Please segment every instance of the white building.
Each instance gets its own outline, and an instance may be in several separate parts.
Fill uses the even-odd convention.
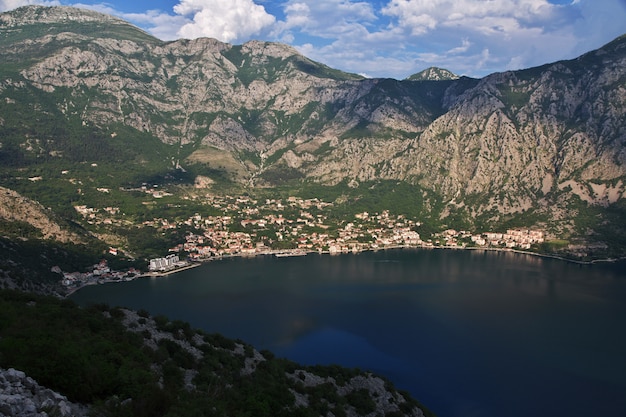
[[[162,271],[174,268],[180,260],[178,255],[172,254],[162,258],[154,258],[149,261],[149,271]]]

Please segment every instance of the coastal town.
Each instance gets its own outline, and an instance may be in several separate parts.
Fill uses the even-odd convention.
[[[150,259],[147,265],[147,271],[131,270],[123,272],[111,271],[105,261],[93,266],[88,273],[58,271],[63,274],[63,284],[68,288],[75,288],[90,284],[130,280],[142,276],[157,276],[169,274],[223,257],[269,255],[278,257],[299,256],[311,253],[337,254],[396,248],[493,248],[525,251],[544,241],[544,232],[540,230],[521,229],[510,229],[503,232],[474,232],[450,229],[427,236],[419,234],[423,224],[418,220],[391,213],[387,210],[377,213],[360,212],[347,219],[332,218],[333,204],[316,198],[306,199],[291,196],[285,199],[269,199],[261,202],[246,196],[207,196],[204,200],[210,214],[196,213],[191,217],[175,221],[171,219],[157,218],[144,222],[140,227],[151,227],[163,232],[183,227],[188,230],[183,241],[171,247],[163,257]],[[96,225],[128,225],[128,221],[118,207],[107,207],[99,209],[76,205],[76,210],[90,223]],[[112,247],[108,252],[112,255],[116,255],[125,249]]]

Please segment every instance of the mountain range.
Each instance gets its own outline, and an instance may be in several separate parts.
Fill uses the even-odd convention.
[[[340,189],[353,196],[366,195],[377,187],[408,186],[419,207],[415,210],[441,227],[474,228],[518,226],[543,228],[553,238],[565,239],[609,256],[622,256],[626,245],[626,35],[574,60],[561,61],[523,70],[497,73],[478,79],[457,76],[444,69],[430,68],[404,80],[370,79],[340,71],[311,60],[284,44],[255,41],[233,45],[206,38],[164,42],[120,19],[77,8],[26,6],[0,15],[0,184],[48,207],[61,217],[71,217],[72,206],[87,199],[96,205],[98,193],[89,194],[88,188],[112,189],[173,181],[217,193],[227,190]]]

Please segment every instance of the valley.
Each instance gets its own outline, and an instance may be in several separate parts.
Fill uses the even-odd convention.
[[[369,79],[329,68],[306,58],[287,45],[255,41],[240,45],[225,44],[212,39],[161,41],[121,20],[81,9],[32,6],[0,14],[0,75],[0,182],[11,205],[2,219],[6,259],[16,259],[15,252],[29,252],[17,238],[67,247],[53,251],[70,272],[94,264],[113,248],[121,254],[107,261],[144,270],[149,259],[164,256],[175,247],[181,256],[199,257],[282,250],[355,251],[397,245],[449,245],[443,232],[454,229],[462,237],[452,246],[475,245],[483,233],[523,229],[542,231],[544,240],[523,249],[584,261],[623,257],[626,253],[626,156],[625,150],[626,38],[622,37],[577,59],[472,79],[432,67],[405,80]],[[66,261],[70,253],[83,253],[88,262]],[[3,267],[14,275],[22,263]],[[289,202],[316,202],[311,209]],[[96,34],[90,29],[94,23],[106,29]],[[381,215],[395,226],[377,223]],[[28,276],[40,276],[27,264]],[[45,269],[57,266],[47,257]],[[354,217],[369,213],[368,222]]]

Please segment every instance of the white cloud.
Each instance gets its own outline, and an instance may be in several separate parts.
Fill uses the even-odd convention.
[[[237,42],[245,41],[267,29],[275,23],[275,17],[267,13],[263,6],[255,4],[252,0],[182,0],[174,7],[174,11],[178,16],[190,17],[191,21],[184,23],[177,33],[182,37],[188,38],[207,37],[212,37],[225,42]]]
[[[486,33],[493,33],[510,30],[514,30],[521,27],[544,27],[548,25],[554,26],[567,17],[567,9],[561,6],[552,4],[545,0],[438,0],[392,0],[380,11],[385,15],[397,19],[397,25],[414,34],[426,34],[438,28],[450,28],[470,30]]]
[[[123,14],[121,17],[137,24],[147,29],[154,36],[162,40],[174,40],[180,38],[178,33],[181,27],[190,23],[190,20],[181,15],[173,15],[154,10],[150,10],[142,14],[137,13]]]
[[[115,15],[132,22],[142,27],[158,38],[164,40],[172,40],[184,38],[212,37],[224,42],[242,43],[258,35],[272,27],[275,23],[275,17],[267,13],[263,7],[256,4],[251,0],[182,0],[173,7],[173,14],[157,10],[149,10],[143,13],[120,13],[106,3],[91,5],[74,4],[75,6],[88,8],[102,12]]]
[[[432,65],[447,67],[457,73],[478,76],[519,66],[537,65],[536,60],[540,55],[563,54],[563,45],[574,46],[576,38],[571,34],[572,25],[581,12],[574,6],[555,5],[543,0],[390,0],[375,10],[372,2],[337,0],[289,0],[284,4],[285,21],[278,24],[277,38],[290,41],[305,55],[334,67],[352,72],[401,78]]]
[[[352,72],[365,73],[375,76],[388,76],[402,78],[433,65],[447,68],[461,75],[482,76],[492,72],[526,67],[546,63],[563,56],[577,41],[572,32],[572,26],[581,12],[577,8],[553,5],[544,0],[459,0],[455,2],[444,0],[391,0],[378,11],[378,19],[390,18],[389,23],[384,26],[375,21],[376,17],[369,20],[370,24],[352,25],[353,31],[322,31],[315,23],[315,14],[311,13],[312,4],[289,2],[294,11],[287,19],[298,17],[299,30],[313,36],[325,35],[332,41],[320,44],[307,39],[307,45],[296,45],[301,52],[310,57],[332,66]],[[324,21],[336,21],[332,16]]]
[[[31,5],[59,6],[60,5],[59,1],[53,1],[31,0],[0,0],[0,12],[8,11],[19,7]]]
[[[382,23],[373,2],[341,0],[287,0],[284,7],[285,21],[278,22],[274,36],[281,40],[288,39],[302,54],[336,68],[356,73],[381,74],[381,68],[387,68],[386,74],[390,74],[390,62],[396,68],[398,61],[381,56],[397,48],[397,44],[393,30],[381,29]]]
[[[82,3],[72,3],[73,7],[83,8],[93,10],[98,12],[115,16],[128,21],[142,28],[161,40],[174,40],[179,38],[177,33],[182,26],[190,21],[182,16],[169,14],[159,10],[148,10],[142,13],[124,13],[117,10],[107,3],[86,4]]]
[[[598,0],[592,1],[578,0],[578,6],[581,11],[582,18],[577,21],[573,28],[572,32],[576,37],[577,45],[571,49],[577,53],[590,50],[598,47],[608,42],[621,35],[626,33],[626,0],[622,0],[618,2],[611,0]]]
[[[284,7],[285,21],[277,24],[277,32],[288,33],[292,31],[327,39],[334,39],[351,34],[364,32],[366,26],[377,19],[374,8],[370,2],[342,0],[287,0]]]
[[[542,64],[562,57],[575,47],[577,40],[573,33],[573,27],[582,17],[580,7],[575,4],[557,5],[544,0],[390,0],[379,12],[390,19],[390,25],[385,30],[395,35],[396,49],[400,49],[405,55],[394,55],[398,60],[413,64],[414,72],[431,65],[446,67],[459,74],[482,76],[491,72],[515,69]]]
[[[471,42],[466,38],[464,38],[461,45],[448,50],[446,54],[453,55],[460,54],[464,53],[468,51],[471,45]]]

